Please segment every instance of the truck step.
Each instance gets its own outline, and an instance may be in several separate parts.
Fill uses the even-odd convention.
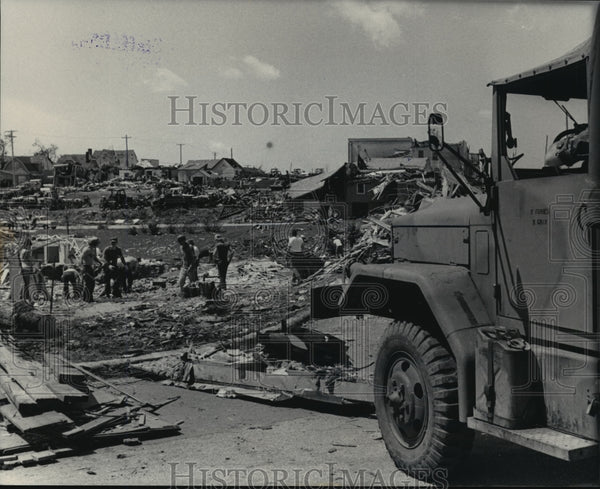
[[[467,421],[468,427],[479,432],[485,433],[499,438],[560,459],[568,461],[573,461],[580,460],[596,456],[598,453],[598,443],[593,441],[582,438],[545,427],[524,429],[508,429],[482,421],[473,417],[469,417]]]

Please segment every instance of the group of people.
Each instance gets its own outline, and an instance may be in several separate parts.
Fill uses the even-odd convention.
[[[87,302],[93,302],[93,297],[95,286],[95,279],[101,270],[104,272],[104,290],[100,296],[122,298],[122,291],[130,292],[133,279],[133,264],[127,260],[118,244],[117,238],[112,238],[109,245],[103,251],[104,262],[99,259],[97,251],[100,243],[99,238],[93,238],[88,242],[88,246],[84,250],[81,258],[83,285],[83,300]],[[67,269],[63,272],[64,294],[68,295],[69,282],[75,284],[77,270],[73,267]]]
[[[180,294],[184,297],[184,288],[188,279],[190,283],[198,282],[198,272],[199,260],[204,257],[212,257],[213,260],[217,267],[219,278],[219,288],[226,291],[226,277],[228,268],[233,256],[233,250],[230,244],[226,243],[222,235],[215,235],[215,243],[212,250],[206,248],[201,250],[194,244],[193,240],[188,240],[184,235],[180,235],[177,239],[181,251],[182,259],[182,266],[180,270],[178,283],[180,290]]]
[[[83,300],[87,302],[93,302],[96,278],[100,271],[104,270],[104,290],[101,296],[121,298],[123,292],[130,292],[136,263],[131,263],[131,257],[125,257],[122,250],[118,245],[118,238],[112,238],[109,246],[104,249],[103,254],[104,262],[98,256],[99,238],[91,238],[81,257],[81,269],[75,265],[65,265],[62,276],[64,298],[69,297],[69,286],[76,288],[82,280]],[[216,235],[214,247],[199,249],[194,242],[182,235],[177,238],[181,253],[182,264],[179,275],[178,284],[182,297],[187,281],[194,283],[198,281],[198,268],[201,257],[210,257],[217,266],[220,290],[226,290],[227,286],[226,280],[228,268],[233,256],[233,249],[221,235]],[[294,228],[288,241],[287,249],[294,274],[293,282],[297,283],[303,279],[300,272],[305,252],[304,236],[300,235]],[[37,279],[36,269],[31,256],[31,240],[28,239],[20,255],[23,280],[24,284],[22,298],[26,299],[33,281]],[[331,240],[336,258],[343,256],[343,244],[338,236]]]

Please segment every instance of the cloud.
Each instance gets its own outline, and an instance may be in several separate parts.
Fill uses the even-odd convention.
[[[170,92],[182,87],[188,86],[188,83],[178,75],[166,68],[157,68],[150,78],[144,80],[143,83],[149,87],[154,92]]]
[[[243,59],[243,63],[244,63],[248,71],[256,77],[260,79],[276,79],[280,77],[280,70],[275,67],[274,66],[264,62],[251,55],[246,55]]]
[[[411,2],[372,2],[366,3],[353,0],[344,0],[334,4],[336,11],[343,18],[364,31],[378,48],[386,48],[398,44],[402,39],[402,30],[399,21],[408,18],[412,19],[423,15],[424,11],[423,7]]]
[[[228,79],[240,79],[244,77],[244,73],[238,68],[233,67],[230,67],[222,69],[220,71],[221,76]]]
[[[264,80],[271,80],[278,79],[281,74],[279,69],[272,65],[262,61],[252,55],[248,54],[241,59],[231,57],[232,62],[238,66],[231,66],[220,69],[220,74],[223,78],[230,79],[240,79],[246,76]]]

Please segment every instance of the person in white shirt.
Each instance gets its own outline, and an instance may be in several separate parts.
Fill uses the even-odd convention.
[[[288,251],[291,253],[300,253],[303,251],[303,247],[304,243],[302,239],[302,238],[297,236],[297,230],[292,230],[291,237],[289,238],[288,245]]]
[[[343,244],[339,237],[336,236],[333,240],[333,244],[336,258],[340,258],[343,254]]]
[[[293,276],[292,283],[298,283],[302,278],[300,268],[303,251],[304,242],[302,238],[297,236],[297,230],[293,229],[291,233],[288,243],[288,251],[290,259],[290,264],[294,275]]]

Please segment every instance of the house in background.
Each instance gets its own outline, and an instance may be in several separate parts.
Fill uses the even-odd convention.
[[[433,169],[429,158],[421,157],[399,156],[401,157],[377,158],[373,158],[364,160],[364,166],[358,166],[361,170],[366,171],[392,172],[394,171],[406,169],[415,169],[427,172],[432,171]]]
[[[222,158],[218,160],[213,160],[214,162],[207,165],[206,170],[208,170],[219,175],[223,179],[227,180],[231,180],[237,178],[243,172],[243,168],[235,159],[231,158]]]
[[[56,164],[59,165],[70,163],[79,165],[85,168],[88,164],[87,159],[88,154],[62,154],[58,159]]]
[[[238,162],[231,158],[220,158],[222,159],[202,160],[190,160],[185,164],[177,169],[178,180],[183,183],[194,183],[195,176],[199,183],[203,179],[210,177],[219,178],[225,180],[232,180],[243,174],[243,168]]]
[[[150,168],[154,167],[155,168],[159,167],[159,159],[142,158],[137,165],[146,168]]]
[[[292,182],[286,192],[288,198],[297,201],[309,202],[314,201],[326,202],[327,201],[344,202],[346,197],[346,182],[348,178],[347,171],[349,165],[345,164],[341,164],[332,170],[318,175],[301,179],[295,182]]]
[[[94,151],[92,156],[97,162],[100,168],[106,165],[120,169],[130,169],[138,164],[138,159],[134,150],[127,151],[123,150],[103,149]]]
[[[15,175],[17,185],[24,183],[32,179],[38,179],[45,183],[51,183],[54,175],[54,165],[47,155],[41,154],[30,156],[18,156],[7,159],[2,169],[4,171]]]
[[[163,173],[163,172],[159,164],[159,159],[148,159],[142,158],[139,162],[133,169],[135,172],[135,177],[140,179],[151,178],[161,178]]]
[[[2,170],[0,170],[0,188],[4,188],[9,187],[13,185],[13,177],[12,173]]]
[[[207,169],[209,163],[218,160],[188,160],[187,163],[177,169],[177,180],[182,183],[187,183],[204,185],[220,176]]]
[[[440,170],[443,164],[436,153],[430,150],[427,141],[418,141],[409,137],[401,138],[354,138],[348,139],[348,162],[356,164],[361,170],[395,170],[405,168],[429,171]],[[443,153],[445,158],[454,169],[464,172],[467,170],[461,160],[446,149]],[[469,160],[469,146],[464,140],[457,143],[446,143],[463,157]]]
[[[14,179],[14,184],[19,185],[24,183],[35,177],[33,177],[31,171],[23,161],[19,158],[15,157],[14,161],[12,160],[6,161],[2,169],[5,172],[11,175],[11,179]]]
[[[159,178],[174,180],[178,180],[178,176],[179,164],[167,164],[159,165],[160,171]]]
[[[348,139],[348,163],[358,163],[360,159],[365,160],[376,158],[390,158],[402,156],[410,156],[414,145],[414,140],[409,137],[403,137],[399,138],[352,138]]]

